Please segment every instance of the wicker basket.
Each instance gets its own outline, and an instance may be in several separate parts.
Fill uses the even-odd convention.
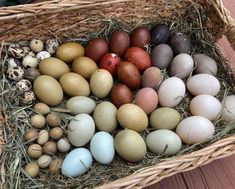
[[[203,6],[208,17],[206,25],[207,29],[215,39],[220,39],[224,34],[228,39],[232,47],[235,49],[235,21],[229,16],[229,12],[224,7],[221,0],[197,0],[193,1],[187,0],[174,0],[170,1],[164,0],[91,0],[87,1],[79,0],[54,0],[28,5],[24,5],[4,8],[0,8],[0,42],[12,41],[27,40],[34,38],[46,39],[53,35],[63,38],[68,38],[72,36],[80,37],[85,35],[89,32],[93,32],[101,29],[104,24],[104,20],[116,20],[128,24],[137,25],[142,22],[147,21],[156,22],[173,18],[178,17],[186,12],[188,6],[193,3]],[[218,141],[202,149],[186,155],[179,156],[179,157],[167,160],[145,169],[137,171],[129,176],[101,186],[100,188],[139,188],[156,183],[162,179],[168,177],[177,173],[190,170],[202,165],[210,162],[215,159],[224,157],[235,153],[235,135]],[[228,60],[228,68],[235,77],[235,72],[231,65],[231,58],[222,49],[218,47],[224,58]],[[4,113],[0,111],[0,125],[4,124],[5,117]],[[0,131],[0,145],[3,143],[1,139],[3,134]],[[2,160],[0,163],[4,163]]]

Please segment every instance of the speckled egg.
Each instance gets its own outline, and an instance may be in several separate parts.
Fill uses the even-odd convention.
[[[13,66],[15,67],[10,67],[8,68],[6,74],[7,72],[7,78],[11,80],[17,81],[23,78],[24,74],[24,70],[19,66]]]
[[[6,63],[8,67],[22,66],[21,65],[21,63],[18,59],[14,58],[7,58]]]
[[[46,51],[42,51],[38,53],[37,53],[36,57],[39,62],[46,58],[50,58],[51,56],[52,55],[48,52]]]
[[[13,44],[9,46],[8,51],[9,55],[10,55],[15,58],[22,58],[24,57],[26,53],[25,51],[20,45],[16,44]]]
[[[20,97],[20,103],[22,104],[29,105],[27,104],[32,104],[36,99],[35,95],[33,91],[26,91],[28,92],[24,92]]]
[[[55,54],[58,47],[59,47],[59,43],[58,40],[54,39],[48,39],[46,42],[46,48],[47,52],[49,52],[51,54]]]
[[[38,63],[38,59],[30,55],[28,55],[25,57],[24,58],[22,62],[22,65],[26,68],[36,68],[37,67],[39,62]]]
[[[27,91],[31,90],[32,86],[31,82],[30,81],[25,79],[22,79],[16,83],[16,88],[18,93],[21,94]]]

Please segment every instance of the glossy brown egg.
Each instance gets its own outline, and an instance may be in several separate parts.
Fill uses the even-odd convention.
[[[85,50],[85,56],[89,57],[90,58],[96,62],[98,64],[103,55],[107,54],[109,50],[109,48],[108,44],[105,39],[99,38],[95,38],[91,40],[90,40]]]
[[[121,58],[122,57],[124,53],[130,46],[130,38],[128,33],[124,31],[118,30],[116,31],[115,31],[111,34],[111,38],[109,42],[110,52],[118,54]]]
[[[144,48],[144,46],[149,44],[151,40],[151,34],[149,30],[145,27],[139,27],[137,28],[132,32],[130,36],[131,42],[131,46],[133,47],[137,47]]]
[[[156,67],[151,67],[147,69],[146,69],[143,74],[142,77],[142,87],[148,87],[152,88],[156,90],[158,89],[158,87],[162,81],[163,80],[163,76],[160,69]]]
[[[139,88],[141,85],[141,76],[136,66],[130,62],[120,62],[122,63],[118,66],[117,71],[118,78],[123,84],[127,85],[130,89],[134,90]]]
[[[111,92],[111,95],[112,103],[118,108],[122,105],[124,104],[131,103],[133,98],[131,90],[125,85],[123,84],[116,84],[113,88]]]

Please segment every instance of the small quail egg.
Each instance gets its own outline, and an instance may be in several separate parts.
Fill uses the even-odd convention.
[[[7,78],[11,80],[17,81],[23,78],[24,74],[24,69],[23,71],[22,67],[18,66],[13,66],[15,67],[8,67],[7,72],[6,70],[7,76]]]
[[[7,62],[7,66],[10,67],[21,66],[21,63],[18,59],[14,58],[9,58],[5,61]]]
[[[44,46],[43,42],[41,40],[37,39],[32,39],[30,42],[30,49],[35,52],[39,52],[43,50]]]
[[[36,100],[36,99],[35,95],[33,91],[26,91],[28,92],[24,92],[20,97],[20,101],[21,103],[26,105],[31,104]]]
[[[13,44],[9,46],[8,51],[9,55],[10,55],[15,58],[23,58],[25,56],[25,52],[23,48],[21,47],[19,47],[21,46],[17,44]]]
[[[38,59],[29,55],[28,55],[23,59],[22,63],[25,68],[36,68],[37,67],[39,62],[38,63]]]
[[[25,79],[22,79],[16,83],[16,88],[18,93],[21,94],[24,92],[31,90],[32,86],[32,85],[30,81]]]
[[[40,63],[43,59],[47,58],[50,58],[51,56],[51,54],[49,52],[45,51],[40,51],[42,52],[37,53],[36,57]]]
[[[59,46],[59,42],[55,39],[48,39],[46,42],[46,50],[51,54],[55,54],[57,49]]]
[[[22,48],[24,53],[24,57],[28,55],[35,56],[35,54],[31,51],[29,47],[25,46],[23,47]]]

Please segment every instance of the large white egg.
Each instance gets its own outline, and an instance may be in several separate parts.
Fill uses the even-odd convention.
[[[192,94],[195,96],[202,94],[207,94],[213,96],[217,95],[220,90],[220,84],[219,80],[215,77],[209,74],[199,74],[192,76],[187,82],[187,88],[191,94]]]
[[[226,122],[231,122],[229,121],[235,120],[235,95],[229,95],[231,96],[227,96],[225,100],[225,106],[222,114],[223,118]]]
[[[179,104],[183,98],[185,94],[185,90],[186,91],[184,82],[179,78],[175,77],[171,77],[162,82],[162,83],[159,88],[158,92],[159,102],[161,106],[169,107],[173,107]]]
[[[72,145],[76,146],[77,147],[83,146],[88,143],[94,134],[95,132],[95,123],[91,116],[87,114],[77,114],[70,122],[68,128],[68,138]]]
[[[208,95],[199,95],[195,97],[194,97],[190,103],[190,110],[192,114],[192,115],[197,116],[202,116],[212,121],[215,120],[220,113],[222,108],[222,106],[219,100],[216,98],[212,96]]]
[[[195,54],[193,57],[195,64],[196,68],[195,69],[195,73],[205,73],[213,75],[216,75],[217,73],[217,65],[214,59],[204,54]]]
[[[215,128],[211,121],[206,118],[199,116],[191,116],[181,121],[177,127],[176,130],[177,135],[179,136],[184,143],[189,144],[194,144],[198,143],[205,142],[212,137],[215,131]]]
[[[162,154],[171,155],[175,154],[181,149],[182,145],[182,144],[181,140],[177,134],[170,130],[162,129],[151,132],[146,138],[146,144],[149,150],[154,153],[157,154]]]
[[[87,149],[83,148],[75,148],[77,149],[72,150],[65,158],[62,164],[61,171],[64,176],[71,177],[76,177],[81,175],[87,172],[92,165],[92,156],[90,152]]]
[[[90,144],[90,150],[95,160],[102,164],[108,164],[112,162],[115,154],[114,140],[112,136],[109,133],[103,131],[96,133],[92,138]]]

